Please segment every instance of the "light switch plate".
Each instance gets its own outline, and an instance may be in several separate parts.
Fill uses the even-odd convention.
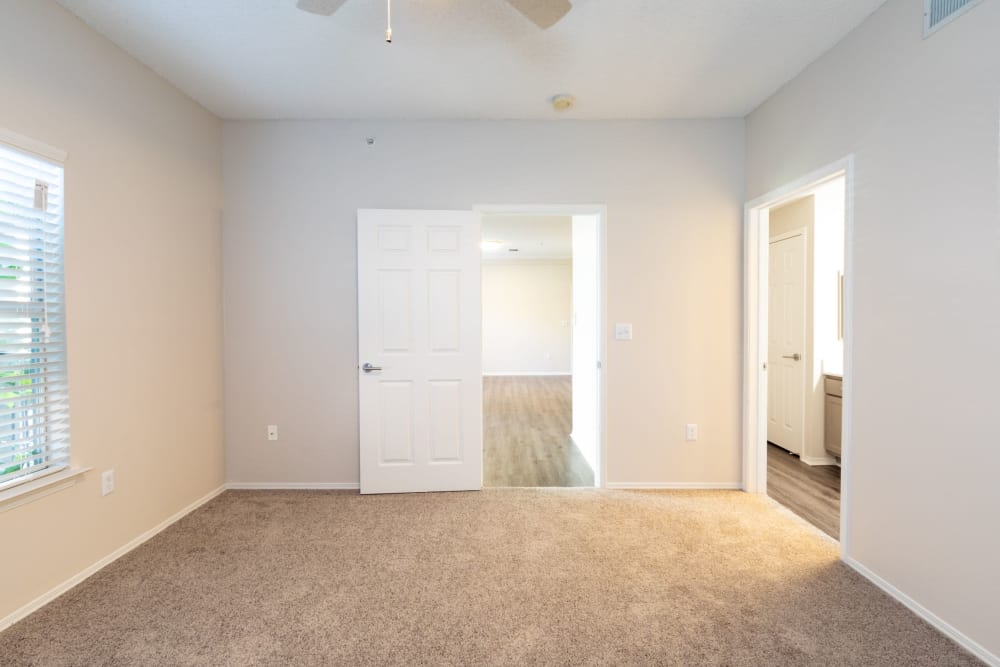
[[[106,496],[114,492],[115,486],[114,470],[112,469],[103,472],[101,476],[101,492],[102,496]]]
[[[278,441],[278,429],[277,425],[267,425],[267,439],[270,441]]]
[[[632,323],[616,323],[615,328],[615,340],[626,341],[633,339]]]

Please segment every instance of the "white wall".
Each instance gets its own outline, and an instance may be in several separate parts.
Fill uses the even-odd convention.
[[[74,486],[0,514],[0,572],[5,573],[0,606],[1,620],[223,484],[221,233],[221,123],[50,0],[4,0],[0,10],[0,127],[67,151],[65,245],[72,464],[95,468]],[[101,498],[100,471],[113,468],[116,474],[116,492]]]
[[[227,475],[235,482],[358,482],[356,263],[355,217],[357,208],[471,208],[478,204],[607,204],[608,320],[634,323],[635,341],[608,344],[607,373],[608,478],[612,482],[739,483],[740,477],[741,279],[744,121],[740,120],[661,122],[231,122],[225,124],[225,315]],[[684,423],[701,424],[701,441],[684,443]],[[264,437],[268,422],[281,426],[281,440],[275,444]]]
[[[483,371],[488,375],[570,374],[573,265],[571,261],[509,261],[483,262],[482,269],[483,345]]]
[[[837,178],[821,186],[814,191],[813,266],[813,349],[812,372],[817,385],[821,384],[820,379],[825,373],[842,375],[844,348],[840,334],[840,277],[844,274],[845,246],[845,178]]]
[[[913,0],[890,0],[877,13],[750,116],[748,126],[747,198],[757,197],[851,153],[855,155],[853,422],[851,430],[848,556],[999,657],[1000,586],[996,564],[1000,534],[995,528],[1000,510],[1000,423],[996,418],[1000,397],[1000,213],[998,209],[1000,96],[1000,2],[986,1],[926,41],[921,38],[923,3]]]

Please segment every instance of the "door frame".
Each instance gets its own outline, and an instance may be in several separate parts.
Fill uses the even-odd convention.
[[[582,205],[504,205],[475,205],[472,211],[481,219],[486,215],[560,216],[595,215],[598,220],[598,310],[599,371],[598,382],[599,387],[597,412],[598,426],[597,468],[595,472],[595,488],[605,488],[607,479],[606,450],[606,366],[607,330],[606,317],[607,287],[605,277],[607,273],[606,234],[607,207],[603,205],[588,204]]]
[[[752,493],[766,494],[767,484],[767,404],[767,380],[764,366],[767,356],[769,222],[769,209],[799,197],[820,185],[840,177],[845,178],[845,225],[844,290],[843,301],[844,365],[841,476],[840,547],[842,559],[849,551],[849,523],[850,517],[854,363],[853,309],[855,284],[854,258],[855,158],[853,154],[816,170],[796,180],[746,203],[744,209],[744,361],[743,384],[743,490]]]
[[[806,371],[812,360],[806,351],[809,347],[806,337],[808,315],[805,308],[808,302],[807,293],[809,268],[807,260],[810,240],[807,227],[800,227],[772,238],[768,233],[767,245],[769,250],[771,244],[798,237],[802,237],[803,249],[802,294],[803,300],[802,336],[803,343],[801,355],[803,363],[800,376],[800,384],[802,400],[799,405],[799,422],[801,427],[799,450],[796,454],[801,457],[805,450],[806,408],[806,400],[808,385]],[[769,356],[769,345],[766,335],[764,341],[765,356]],[[767,438],[766,410],[765,412],[765,450]],[[764,290],[769,289],[769,284],[765,284]],[[769,316],[769,304],[765,314]],[[765,385],[769,390],[769,382]],[[764,487],[766,490],[766,477]]]

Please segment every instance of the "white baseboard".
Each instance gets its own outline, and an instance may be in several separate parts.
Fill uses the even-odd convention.
[[[822,456],[816,457],[800,456],[800,460],[810,466],[833,465],[838,465],[837,460],[831,456]]]
[[[150,539],[177,521],[216,497],[227,489],[223,485],[168,518],[68,579],[0,620],[0,632],[24,618],[85,580],[105,567]]]
[[[877,574],[852,558],[846,556],[842,559],[845,563],[942,633],[991,667],[1000,667],[1000,657],[991,653],[985,648],[914,600]]]
[[[630,482],[607,482],[604,488],[610,489],[633,490],[737,490],[742,488],[742,482],[673,482],[663,483],[641,482],[636,483]]]
[[[518,372],[484,372],[483,377],[508,377],[531,376],[548,376],[571,377],[573,373],[569,372],[552,371],[522,371]]]
[[[225,485],[225,489],[240,490],[360,490],[360,484],[353,482],[230,482]]]

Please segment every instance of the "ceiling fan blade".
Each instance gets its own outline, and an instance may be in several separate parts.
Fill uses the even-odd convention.
[[[549,28],[561,20],[572,8],[571,2],[567,0],[507,0],[511,5],[540,28],[544,30]]]
[[[320,15],[327,16],[331,15],[341,7],[346,0],[298,0],[297,5],[298,9],[308,12]]]

